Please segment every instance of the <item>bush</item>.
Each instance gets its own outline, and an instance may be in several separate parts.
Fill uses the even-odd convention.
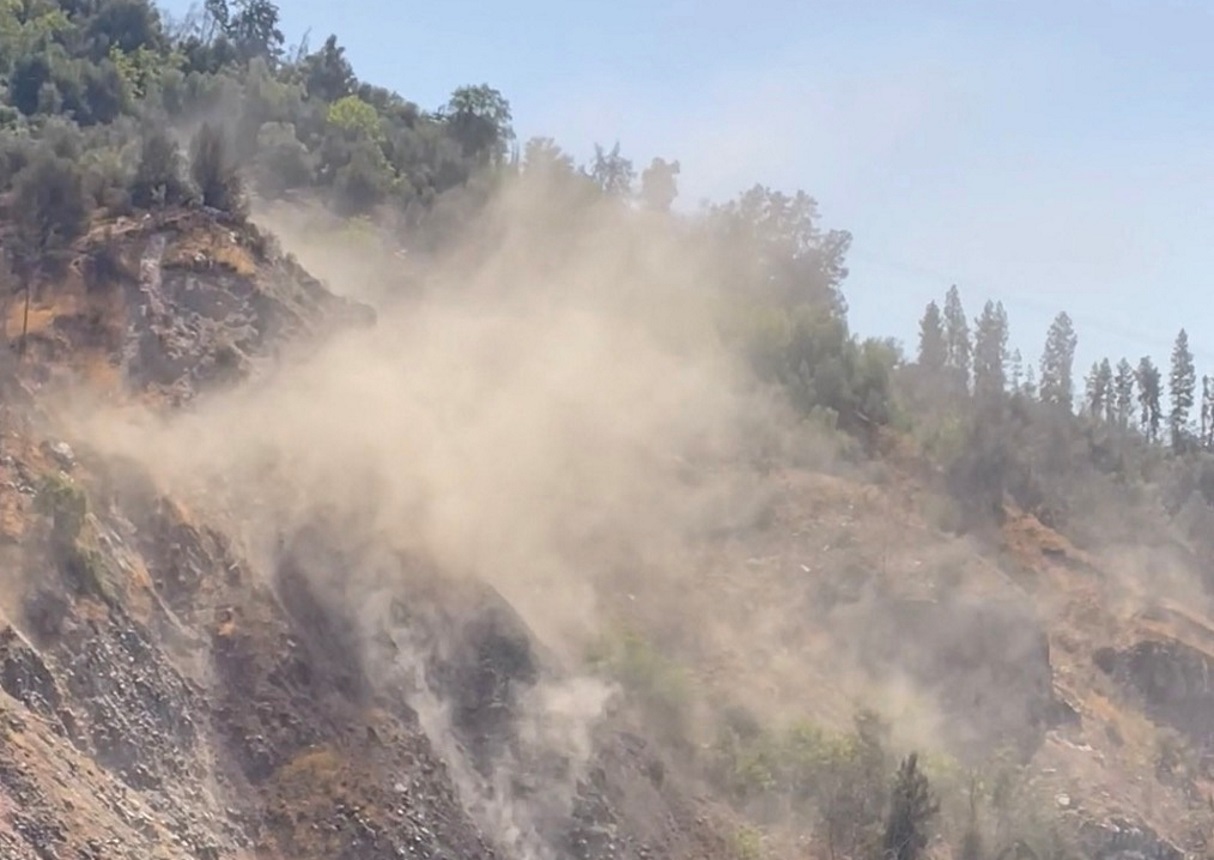
[[[88,502],[83,490],[62,473],[48,475],[41,483],[35,498],[36,510],[52,518],[51,549],[65,577],[77,593],[95,595],[108,603],[116,598],[108,569],[100,552],[83,544],[84,527],[88,513]]]
[[[131,200],[137,207],[150,208],[155,205],[172,205],[182,203],[188,197],[188,190],[182,175],[181,154],[178,146],[165,132],[156,130],[143,139],[139,164],[130,188]]]
[[[202,204],[243,218],[247,212],[243,186],[231,154],[231,147],[220,128],[205,122],[193,139],[191,159],[191,174],[200,196]]]
[[[890,811],[883,842],[883,855],[890,860],[918,860],[928,843],[928,829],[939,811],[939,804],[931,791],[929,781],[919,768],[917,753],[911,753],[903,762],[895,778],[891,792]]]
[[[759,860],[763,857],[762,836],[760,832],[753,827],[743,826],[733,834],[732,843],[733,852],[739,860]]]
[[[727,719],[710,753],[709,777],[736,802],[751,810],[784,807],[793,817],[815,822],[831,853],[854,856],[875,846],[880,834],[888,780],[887,728],[873,713],[861,711],[851,732],[833,732],[805,720],[780,733],[763,730],[751,720]]]
[[[45,478],[38,489],[35,499],[36,510],[52,519],[52,542],[54,547],[61,550],[75,545],[83,527],[88,511],[87,500],[82,490],[65,475],[56,473]]]
[[[843,430],[869,432],[890,422],[895,415],[891,395],[893,370],[902,359],[891,343],[872,339],[860,342],[848,335],[846,321],[826,306],[800,304],[792,306],[758,305],[730,309],[724,329],[725,338],[741,352],[761,380],[778,385],[802,415],[831,414]]]

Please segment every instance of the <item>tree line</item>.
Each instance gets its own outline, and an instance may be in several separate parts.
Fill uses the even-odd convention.
[[[1199,402],[1195,361],[1185,328],[1178,331],[1172,351],[1166,389],[1162,372],[1148,354],[1134,364],[1122,357],[1115,365],[1107,358],[1094,362],[1083,381],[1083,391],[1077,391],[1074,366],[1078,337],[1069,314],[1060,311],[1048,329],[1036,376],[1032,364],[1026,366],[1018,349],[1009,351],[1008,317],[1001,302],[987,301],[971,329],[955,284],[945,295],[943,311],[934,299],[928,304],[919,324],[917,367],[926,378],[936,381],[942,390],[972,395],[978,402],[1005,395],[1033,399],[1071,414],[1078,394],[1078,416],[1127,432],[1136,431],[1150,444],[1166,442],[1176,454],[1193,450],[1214,451],[1214,377],[1202,375]],[[1201,407],[1194,421],[1194,405]]]

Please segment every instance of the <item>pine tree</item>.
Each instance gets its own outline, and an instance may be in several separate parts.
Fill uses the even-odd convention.
[[[947,293],[944,310],[944,322],[947,357],[946,365],[949,369],[960,391],[967,392],[969,388],[971,361],[971,345],[969,328],[957,287],[953,285]]]
[[[949,352],[945,337],[943,322],[939,308],[935,301],[931,301],[927,306],[923,317],[920,322],[920,332],[918,365],[932,375],[938,374],[943,370],[948,360]]]
[[[1085,378],[1085,392],[1083,408],[1089,415],[1098,418],[1103,411],[1103,401],[1104,389],[1099,380],[1099,362],[1094,362],[1088,374]]]
[[[973,358],[974,390],[977,397],[988,398],[1002,394],[1006,388],[1006,375],[1008,328],[1006,313],[1001,303],[995,304],[987,300],[981,315],[976,322]]]
[[[1093,419],[1113,422],[1115,417],[1115,397],[1112,368],[1107,358],[1099,362],[1094,363],[1086,380],[1086,390],[1085,403],[1088,413]]]
[[[1116,401],[1116,408],[1117,424],[1122,430],[1127,429],[1133,411],[1135,379],[1135,374],[1132,365],[1123,357],[1118,363],[1114,385]]]
[[[1019,349],[1015,349],[1012,353],[1009,362],[1011,389],[1013,393],[1020,393],[1024,383],[1024,368],[1022,355]]]
[[[1040,390],[1042,402],[1063,407],[1069,412],[1073,404],[1073,365],[1077,339],[1071,320],[1066,313],[1062,312],[1055,318],[1049,330],[1041,362],[1041,373]]]
[[[1189,431],[1189,420],[1194,401],[1196,378],[1193,356],[1189,347],[1187,332],[1182,328],[1178,334],[1173,348],[1169,381],[1169,391],[1171,402],[1169,425],[1173,450],[1179,452],[1184,448]]]
[[[1030,364],[1025,367],[1025,378],[1023,386],[1023,394],[1030,399],[1037,399],[1039,393],[1034,367]]]
[[[1214,379],[1204,374],[1202,380],[1201,429],[1201,438],[1200,443],[1203,448],[1208,451],[1214,450]]]
[[[1114,425],[1117,417],[1116,396],[1115,378],[1113,369],[1109,359],[1105,358],[1101,361],[1100,372],[1100,378],[1104,389],[1103,398],[1105,411],[1104,419],[1107,424]]]
[[[928,825],[939,811],[939,804],[932,795],[927,778],[919,769],[917,754],[911,753],[902,763],[895,778],[891,794],[889,815],[883,842],[883,856],[889,860],[918,860],[928,843]]]
[[[986,854],[979,821],[978,808],[979,786],[977,776],[971,776],[968,793],[969,805],[969,813],[963,834],[959,850],[956,856],[958,860],[983,860]]]
[[[1161,392],[1161,374],[1148,355],[1140,360],[1136,375],[1136,380],[1140,410],[1140,421],[1143,432],[1149,442],[1153,443],[1158,441],[1161,418],[1160,400]]]

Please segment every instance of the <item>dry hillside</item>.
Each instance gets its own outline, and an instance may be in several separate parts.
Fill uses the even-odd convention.
[[[521,325],[509,313],[467,321],[407,309],[411,329],[328,292],[261,232],[202,210],[185,210],[97,225],[76,246],[70,271],[33,298],[22,356],[23,303],[9,304],[0,432],[0,525],[5,575],[0,601],[0,854],[15,858],[257,858],[261,860],[520,857],[634,858],[829,857],[833,852],[821,823],[746,797],[745,773],[721,774],[715,764],[723,715],[741,711],[767,732],[805,721],[843,733],[863,706],[889,721],[891,751],[923,750],[946,810],[932,853],[949,855],[965,776],[1001,754],[1013,762],[1034,815],[1072,835],[1076,852],[1099,858],[1206,856],[1214,790],[1204,752],[1214,746],[1214,627],[1200,591],[1172,587],[1189,560],[1084,550],[1012,506],[999,527],[960,538],[940,526],[941,487],[931,468],[893,433],[880,454],[843,456],[832,433],[751,461],[734,459],[731,436],[696,380],[624,358],[623,343],[650,361],[643,339],[587,324],[568,338]],[[375,336],[402,350],[400,364],[445,371],[441,386],[350,357]],[[587,386],[563,376],[542,346],[556,344],[575,372],[597,373],[612,354],[618,371]],[[149,424],[126,438],[92,417],[139,408]],[[1015,825],[1007,798],[981,807],[995,835]],[[1172,601],[1126,584],[1157,581]],[[394,413],[394,397],[423,404],[414,412]],[[445,344],[462,337],[460,355],[446,364]],[[621,641],[633,663],[607,658]]]

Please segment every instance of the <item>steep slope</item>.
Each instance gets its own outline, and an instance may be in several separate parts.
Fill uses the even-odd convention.
[[[8,336],[27,334],[26,365],[37,383],[82,379],[116,393],[145,393],[170,404],[181,404],[207,388],[240,379],[289,346],[346,325],[371,325],[376,317],[372,308],[340,299],[278,249],[275,239],[252,226],[211,210],[175,208],[135,217],[101,221],[75,245],[65,275],[34,294],[28,313],[21,295],[10,300],[6,321]]]
[[[722,727],[742,724],[742,742],[803,723],[841,733],[862,705],[877,709],[892,723],[891,752],[921,749],[947,764],[931,772],[946,805],[943,834],[954,845],[965,772],[1003,755],[1020,777],[1033,818],[1026,824],[993,799],[985,810],[1000,851],[1057,823],[1086,856],[1174,858],[1203,851],[1211,828],[1207,675],[1214,652],[1207,598],[1194,585],[1185,609],[1128,587],[1146,580],[1126,546],[1086,553],[1031,517],[1009,508],[1000,529],[960,539],[935,522],[944,499],[931,468],[889,445],[875,462],[839,450],[832,434],[811,452],[750,463],[734,456],[675,395],[651,425],[619,419],[632,470],[623,479],[588,469],[581,449],[599,413],[563,413],[544,400],[573,447],[521,446],[508,452],[556,481],[474,485],[506,510],[544,496],[564,531],[522,515],[501,521],[536,533],[472,534],[456,509],[454,541],[487,566],[522,563],[543,542],[570,544],[553,579],[500,592],[424,543],[388,539],[382,518],[424,509],[421,501],[397,507],[372,475],[338,487],[327,484],[346,464],[270,462],[262,473],[218,476],[254,486],[312,479],[310,505],[250,528],[254,507],[225,508],[221,490],[176,497],[151,460],[173,449],[128,459],[84,433],[78,415],[98,403],[144,402],[159,416],[198,410],[234,385],[270,396],[283,365],[319,352],[328,335],[376,324],[375,311],[333,296],[256,230],[203,210],[183,210],[100,225],[81,241],[70,273],[32,298],[25,354],[4,367],[0,516],[7,575],[0,597],[0,844],[10,856],[281,858],[479,857],[678,858],[827,855],[834,848],[818,815],[776,788],[759,755],[720,771]],[[460,370],[483,361],[494,410],[509,417],[518,388],[499,365],[512,359],[532,376],[551,372],[531,355],[503,357],[492,339],[482,355],[456,352]],[[588,658],[532,632],[535,605],[601,625],[602,647]],[[449,396],[460,420],[476,421],[480,387],[448,393],[446,379],[409,393],[447,419],[433,396]],[[1167,593],[1199,580],[1188,558],[1144,558],[1168,572]],[[548,424],[507,422],[476,443],[516,442]],[[538,593],[574,578],[594,610]],[[650,426],[689,434],[684,449],[655,445]],[[477,451],[476,467],[506,480],[497,451]],[[251,428],[253,466],[276,437]],[[235,409],[220,416],[268,421],[279,400],[261,412]],[[660,539],[641,552],[619,524]],[[604,377],[595,396],[637,397]],[[398,450],[389,431],[386,457],[365,461],[386,471]],[[18,303],[7,314],[10,339],[26,321]],[[291,494],[248,494],[246,504],[280,502]],[[587,493],[618,493],[596,508]],[[335,438],[298,434],[291,445]],[[377,440],[352,434],[354,449]]]
[[[104,226],[81,242],[69,277],[46,288],[32,303],[25,355],[6,369],[2,508],[7,582],[0,599],[0,704],[5,735],[0,749],[0,844],[6,857],[352,858],[542,856],[597,858],[724,856],[730,851],[693,802],[660,778],[657,754],[642,738],[605,725],[571,749],[524,713],[523,700],[577,681],[540,652],[522,621],[488,588],[443,577],[424,560],[379,553],[392,574],[373,624],[341,583],[369,574],[371,546],[321,525],[283,537],[272,559],[243,557],[221,520],[205,523],[159,489],[140,464],[97,455],[79,438],[74,448],[53,436],[59,408],[103,396],[111,402],[142,398],[158,408],[178,406],[272,365],[283,351],[312,349],[327,331],[374,322],[372,311],[334,297],[252,229],[204,211],[183,211]],[[24,308],[12,308],[9,333],[16,330]]]
[[[1207,850],[1212,825],[1208,714],[1209,622],[1202,617],[1209,600],[1194,593],[1190,612],[1131,592],[1125,576],[1140,581],[1144,571],[1125,568],[1129,550],[1111,541],[1108,555],[1086,554],[1029,516],[1011,511],[1001,532],[961,540],[922,519],[932,489],[886,465],[877,470],[839,475],[787,471],[774,482],[768,522],[752,533],[705,549],[697,587],[680,594],[688,621],[680,651],[712,698],[745,707],[777,725],[805,717],[843,728],[857,704],[872,704],[891,718],[903,748],[934,749],[955,756],[962,765],[980,767],[991,754],[1005,749],[1028,768],[1041,814],[1078,834],[1077,848],[1093,856],[1189,857]],[[621,601],[620,614],[666,633],[663,621]]]

